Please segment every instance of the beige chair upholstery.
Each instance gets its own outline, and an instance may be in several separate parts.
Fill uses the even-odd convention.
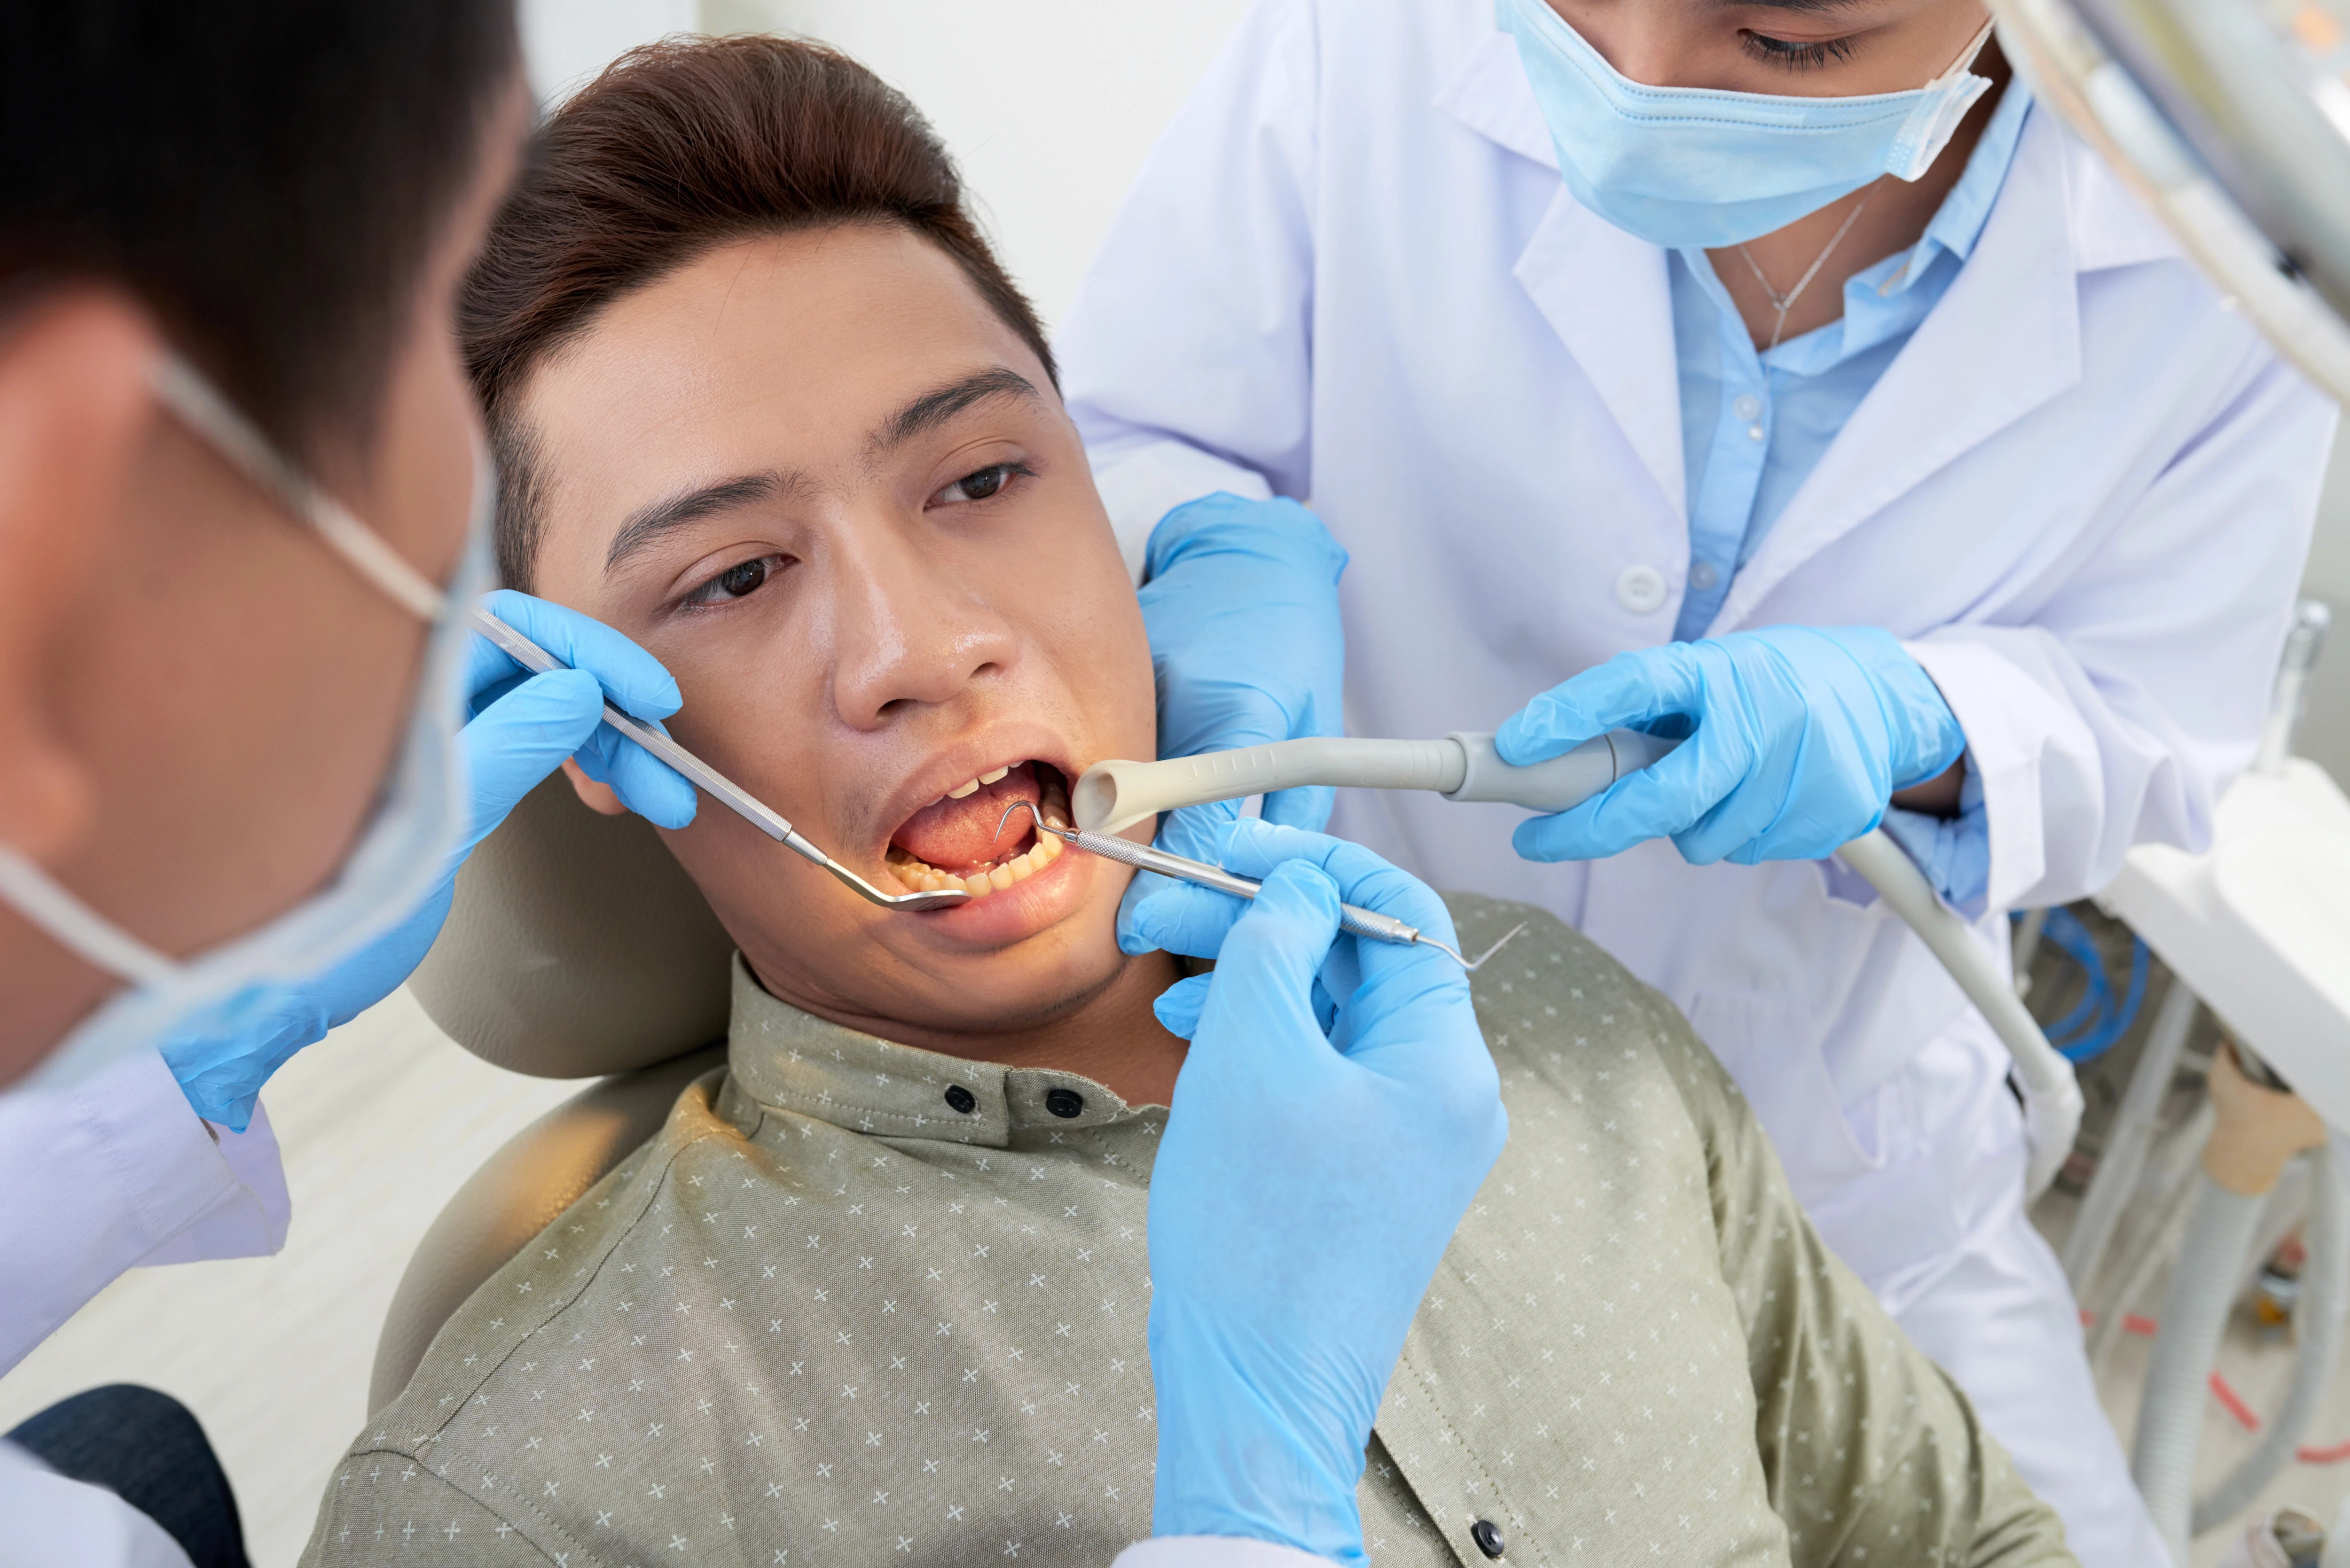
[[[441,1325],[470,1293],[607,1171],[655,1131],[687,1083],[723,1065],[732,941],[650,826],[637,816],[603,817],[585,808],[559,774],[533,792],[476,851],[459,877],[452,909],[440,939],[409,983],[431,1017],[460,1044],[504,1068],[543,1077],[608,1077],[525,1128],[467,1181],[428,1231],[401,1278],[379,1343],[370,1386],[370,1411],[382,1409],[403,1388]]]
[[[571,1078],[629,1071],[672,1058],[723,1034],[729,1012],[731,942],[700,893],[642,817],[598,815],[582,805],[559,772],[532,792],[475,852],[458,878],[453,907],[440,938],[409,983],[434,1022],[467,1049],[501,1066],[530,1075]]]

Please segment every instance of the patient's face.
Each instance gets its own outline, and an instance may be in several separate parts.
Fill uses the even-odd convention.
[[[1024,810],[995,835],[1008,805],[1024,799],[1066,819],[1066,784],[1096,759],[1153,754],[1153,676],[1138,607],[1076,434],[1042,366],[938,249],[900,229],[875,225],[740,240],[617,302],[534,377],[521,413],[537,440],[546,491],[535,590],[627,632],[674,673],[685,700],[671,732],[884,890],[955,885],[986,891],[957,909],[915,915],[873,908],[706,796],[694,824],[667,837],[770,992],[841,1021],[983,1033],[1045,1024],[1107,988],[1124,964],[1112,931],[1125,869],[1038,838]],[[608,793],[575,777],[591,805],[611,805]]]

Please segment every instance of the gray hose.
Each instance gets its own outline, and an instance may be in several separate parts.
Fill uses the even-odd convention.
[[[2122,1211],[2138,1184],[2158,1127],[2161,1107],[2175,1076],[2179,1057],[2199,1008],[2198,999],[2183,981],[2174,976],[2124,1095],[2063,1254],[2063,1268],[2076,1297],[2085,1297]]]
[[[1107,760],[1088,766],[1071,791],[1072,809],[1079,828],[1112,833],[1159,812],[1306,784],[1435,791],[1457,801],[1509,803],[1545,814],[1566,810],[1668,754],[1679,742],[1630,731],[1614,731],[1544,763],[1516,768],[1500,759],[1492,734],[1456,732],[1439,742],[1341,738],[1305,739],[1151,763]],[[2053,1047],[1969,924],[1942,903],[1912,861],[1880,828],[1861,835],[1836,851],[1920,937],[2008,1047],[2023,1096],[2028,1140],[2027,1199],[2045,1191],[2072,1149],[2084,1103],[2072,1066]]]
[[[2074,1145],[2085,1104],[2072,1064],[2053,1048],[2025,1005],[1966,920],[1943,904],[1908,856],[1879,827],[1842,845],[1836,855],[1868,882],[1933,953],[2010,1051],[2014,1078],[2022,1090],[2027,1137],[2026,1200],[2035,1199],[2049,1188]]]
[[[2311,1155],[2313,1188],[2302,1292],[2293,1317],[2299,1347],[2284,1406],[2264,1427],[2259,1446],[2192,1508],[2192,1531],[2199,1535],[2224,1524],[2242,1512],[2294,1457],[2318,1407],[2329,1390],[2343,1336],[2345,1304],[2350,1301],[2350,1192],[2345,1192],[2343,1137],[2335,1132],[2327,1145]],[[2213,1273],[2234,1284],[2236,1271],[2216,1266],[2233,1260],[2212,1258]],[[2181,1257],[2181,1269],[2191,1266],[2191,1253]]]
[[[2147,1374],[2132,1458],[2132,1473],[2174,1565],[2188,1564],[2193,1507],[2193,1473],[2210,1375],[2233,1302],[2238,1262],[2246,1253],[2266,1199],[2231,1193],[2200,1174],[2184,1245],[2166,1294]]]
[[[1627,730],[1602,735],[1549,761],[1520,768],[1502,762],[1490,733],[1457,732],[1437,741],[1311,737],[1150,763],[1107,759],[1087,768],[1072,791],[1073,813],[1080,828],[1113,833],[1158,812],[1304,785],[1431,791],[1462,802],[1504,802],[1544,812],[1565,811],[1668,753],[1676,743]]]

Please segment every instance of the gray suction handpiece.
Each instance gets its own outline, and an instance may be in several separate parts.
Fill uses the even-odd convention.
[[[1503,762],[1489,733],[1455,732],[1439,741],[1310,738],[1154,763],[1105,761],[1086,770],[1072,793],[1072,807],[1080,827],[1113,833],[1159,812],[1308,784],[1432,791],[1457,801],[1505,803],[1544,813],[1565,810],[1665,755],[1679,742],[1621,729],[1601,735],[1552,760],[1522,768]]]

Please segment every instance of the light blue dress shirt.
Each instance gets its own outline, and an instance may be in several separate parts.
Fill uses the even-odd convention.
[[[1753,553],[1852,414],[1951,285],[1981,235],[2012,161],[2031,99],[2020,82],[2011,79],[1965,169],[1918,244],[1855,275],[1846,283],[1843,318],[1760,353],[1703,250],[1675,250],[1669,260],[1683,431],[1691,562],[1675,639],[1702,638],[1727,596],[1734,575]],[[1978,913],[1988,884],[1988,842],[1980,784],[1970,767],[1960,816],[1947,820],[1889,811],[1885,824],[1956,907]]]

